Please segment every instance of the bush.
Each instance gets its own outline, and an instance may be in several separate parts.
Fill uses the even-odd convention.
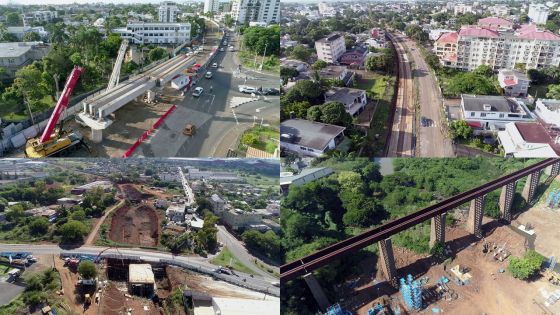
[[[523,280],[525,280],[536,274],[539,271],[544,260],[545,257],[533,250],[529,250],[524,254],[523,258],[513,257],[510,260],[508,268],[512,275],[516,278]]]
[[[88,234],[88,228],[84,223],[77,221],[73,220],[69,220],[68,222],[59,227],[58,231],[62,237],[62,241],[66,242],[71,241],[82,241],[84,236]]]
[[[78,272],[84,280],[85,279],[93,279],[96,277],[97,273],[96,267],[94,263],[90,261],[86,260],[80,262],[78,268]]]
[[[49,223],[47,219],[43,217],[39,217],[32,219],[30,223],[29,224],[29,228],[30,234],[34,236],[38,236],[43,235],[48,232],[49,228]]]

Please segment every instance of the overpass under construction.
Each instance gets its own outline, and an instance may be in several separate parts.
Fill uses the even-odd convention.
[[[483,238],[482,221],[485,196],[494,190],[501,189],[499,204],[502,219],[509,223],[512,219],[512,208],[517,182],[522,178],[527,177],[521,196],[529,203],[533,201],[540,181],[541,174],[545,168],[551,167],[549,180],[560,175],[560,159],[545,159],[525,168],[504,176],[480,186],[459,194],[415,212],[329,246],[307,256],[281,266],[281,281],[287,281],[302,276],[309,287],[319,307],[324,311],[330,306],[327,296],[314,276],[312,272],[316,269],[353,252],[375,243],[379,246],[381,269],[386,279],[396,288],[398,276],[392,247],[391,236],[430,219],[431,225],[430,247],[437,243],[445,243],[445,217],[446,213],[470,201],[467,230],[479,238]]]
[[[153,93],[152,90],[158,87],[162,87],[178,75],[184,72],[186,69],[195,65],[195,57],[182,54],[178,55],[156,65],[147,71],[131,77],[127,80],[119,83],[118,80],[121,66],[127,47],[128,43],[123,41],[120,48],[107,89],[82,101],[83,107],[83,111],[77,114],[80,119],[92,130],[91,139],[94,142],[102,142],[102,131],[112,124],[112,120],[107,117],[134,99],[148,93]]]

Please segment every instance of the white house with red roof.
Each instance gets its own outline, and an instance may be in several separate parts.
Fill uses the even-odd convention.
[[[464,26],[457,32],[442,34],[434,45],[434,49],[440,58],[442,65],[469,71],[476,69],[479,65],[489,65],[496,71],[503,68],[512,69],[521,63],[526,69],[543,68],[560,65],[560,36],[546,30],[542,30],[533,24],[524,25],[516,30],[506,28],[495,19],[483,21],[492,27],[476,26]]]
[[[526,97],[527,95],[530,81],[526,74],[522,72],[517,70],[507,69],[500,69],[498,73],[498,81],[500,86],[503,90],[505,96]]]

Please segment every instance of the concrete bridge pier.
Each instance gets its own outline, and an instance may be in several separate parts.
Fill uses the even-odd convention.
[[[322,312],[326,312],[327,308],[331,305],[323,289],[317,280],[313,273],[306,273],[303,277],[318,305]]]
[[[441,243],[445,243],[445,235],[446,213],[443,213],[432,218],[431,221],[431,229],[429,245],[431,249],[436,243],[437,242]]]
[[[471,201],[470,206],[467,223],[467,230],[479,238],[483,238],[482,227],[482,222],[484,207],[484,202],[485,196],[481,196]]]
[[[91,141],[95,143],[99,143],[102,141],[103,137],[103,129],[99,129],[91,128]]]
[[[390,238],[383,240],[378,242],[379,250],[379,257],[382,271],[387,280],[393,287],[398,288],[397,272],[394,257],[392,246],[392,242]]]
[[[522,194],[523,198],[528,202],[526,203],[531,203],[533,199],[540,180],[541,170],[538,170],[528,175],[527,180],[523,189]]]
[[[511,212],[513,200],[515,194],[516,186],[517,182],[512,182],[502,187],[502,189],[499,201],[499,205],[500,211],[502,215],[502,219],[506,220],[509,223],[512,219],[512,212]]]

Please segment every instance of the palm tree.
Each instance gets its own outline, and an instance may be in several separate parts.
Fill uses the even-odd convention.
[[[61,44],[65,43],[68,39],[68,35],[65,32],[65,28],[64,23],[57,23],[53,25],[52,25],[49,30],[51,34],[48,40],[52,43]]]

